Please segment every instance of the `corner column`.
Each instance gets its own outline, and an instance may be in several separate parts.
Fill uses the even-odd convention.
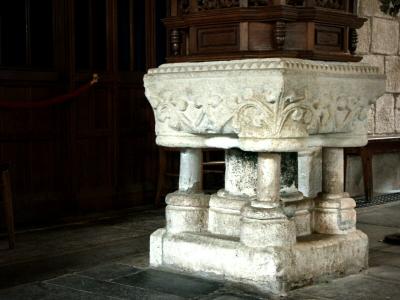
[[[257,154],[251,152],[247,152],[237,149],[230,149],[225,151],[225,188],[220,190],[211,196],[210,201],[209,219],[208,230],[212,233],[238,237],[240,234],[240,229],[241,209],[251,200],[256,198]]]
[[[348,193],[344,193],[344,157],[343,148],[323,148],[322,153],[322,192],[316,200],[314,214],[314,231],[318,233],[333,234],[346,234],[356,230],[356,213],[355,209],[356,205],[354,199],[350,198]]]
[[[186,148],[181,150],[180,157],[179,189],[178,191],[167,195],[166,200],[167,205],[166,210],[166,228],[168,233],[191,232],[201,232],[207,230],[209,196],[204,194],[202,191],[202,162],[203,158],[201,149]]]
[[[242,218],[240,235],[240,239],[243,244],[249,247],[261,248],[265,247],[276,246],[291,247],[296,241],[296,230],[294,221],[287,218],[283,211],[280,200],[280,172],[281,158],[280,154],[272,153],[258,153],[257,178],[257,199],[251,201],[251,203],[245,206],[242,211]]]

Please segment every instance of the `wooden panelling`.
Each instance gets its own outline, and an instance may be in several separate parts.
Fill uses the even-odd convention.
[[[240,31],[238,25],[225,25],[223,26],[208,27],[204,27],[194,28],[197,32],[197,41],[195,42],[195,46],[192,50],[192,53],[203,53],[219,51],[223,49],[227,51],[235,51],[240,49],[239,33]]]
[[[295,57],[305,59],[342,61],[346,62],[360,61],[361,57],[355,55],[354,50],[356,42],[356,36],[352,35],[350,45],[348,33],[349,29],[353,31],[360,28],[366,20],[357,16],[354,11],[354,1],[325,1],[286,0],[274,1],[206,1],[170,0],[170,14],[164,21],[168,31],[168,63],[183,62],[275,57]]]
[[[344,28],[329,26],[317,25],[315,27],[315,48],[319,50],[332,51],[339,51],[343,49],[344,41],[343,34]]]
[[[272,28],[271,24],[258,22],[250,22],[249,25],[249,35],[248,40],[249,50],[253,51],[262,50],[269,50],[273,48],[273,38],[271,33],[272,31],[271,26]]]
[[[144,95],[143,76],[147,68],[163,61],[165,53],[165,30],[160,30],[161,19],[167,14],[165,0],[45,0],[36,2],[31,0],[0,1],[0,15],[2,19],[0,41],[0,100],[15,101],[37,101],[66,93],[75,89],[90,80],[94,72],[99,73],[100,81],[95,87],[76,97],[73,101],[49,108],[16,110],[0,109],[0,161],[10,161],[16,219],[17,223],[32,222],[45,222],[59,217],[104,210],[152,204],[157,176],[157,155],[154,132],[154,115]],[[160,35],[162,43],[158,44],[156,34]],[[24,5],[31,4],[31,9]]]
[[[307,39],[303,37],[305,36],[309,36],[307,34],[307,23],[288,23],[287,25],[286,34],[286,38],[284,46],[285,49],[290,50],[306,50],[307,48]]]

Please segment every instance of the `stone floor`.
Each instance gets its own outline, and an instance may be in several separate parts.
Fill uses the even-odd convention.
[[[164,224],[163,211],[149,211],[140,213],[131,213],[110,218],[97,218],[91,221],[67,226],[21,232],[17,236],[17,248],[12,251],[8,250],[5,239],[0,240],[0,300],[27,299],[151,299],[216,299],[220,300],[237,299],[273,299],[271,295],[258,295],[249,293],[232,284],[199,279],[186,276],[158,271],[147,268],[148,260],[149,234]],[[387,245],[382,242],[385,235],[400,232],[400,201],[388,204],[358,209],[359,221],[358,228],[367,233],[370,239],[370,269],[365,273],[304,288],[290,292],[286,299],[369,299],[374,300],[385,299],[400,299],[400,246]]]

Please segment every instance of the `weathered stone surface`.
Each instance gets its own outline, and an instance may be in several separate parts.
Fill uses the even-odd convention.
[[[286,215],[291,217],[294,219],[296,230],[296,237],[308,235],[312,233],[312,228],[313,224],[312,220],[313,214],[312,212],[314,208],[314,203],[313,199],[304,198],[302,194],[298,200],[291,201],[286,199],[282,199],[283,204],[283,208]]]
[[[372,135],[373,134],[375,133],[375,105],[371,105],[371,107],[368,114],[368,134]]]
[[[398,93],[400,92],[400,57],[396,56],[387,56],[385,59],[385,67],[387,79],[386,84],[386,90],[387,92]]]
[[[255,153],[245,152],[238,149],[230,149],[226,151],[225,158],[225,190],[229,193],[235,196],[249,196],[247,197],[255,196],[256,192],[257,164],[257,154]]]
[[[280,199],[280,185],[281,163],[281,157],[279,154],[267,153],[259,153],[258,157],[257,174],[257,200],[261,202],[265,202],[271,205],[271,208],[276,206]]]
[[[298,157],[298,167],[299,171],[298,176],[298,189],[305,197],[314,198],[316,197],[318,193],[322,191],[322,152],[320,148],[315,148],[307,151],[299,152]]]
[[[344,155],[343,148],[323,148],[322,153],[322,190],[324,194],[340,194],[344,192]]]
[[[280,247],[260,248],[262,249],[247,247],[235,239],[224,239],[220,237],[201,235],[190,233],[184,233],[177,235],[164,235],[163,244],[163,264],[165,268],[172,267],[177,270],[208,277],[214,277],[251,285],[260,290],[279,294],[291,289],[297,287],[329,277],[337,277],[343,274],[350,274],[359,272],[367,267],[368,247],[368,239],[362,232],[357,231],[344,235],[313,235],[301,238],[291,249]]]
[[[375,132],[379,134],[389,134],[394,132],[394,99],[393,95],[389,94],[385,94],[385,95],[378,99],[376,103],[376,112],[375,119],[376,123],[375,128]]]
[[[364,55],[362,61],[360,62],[373,66],[378,67],[381,74],[384,74],[385,72],[385,56],[383,55]]]
[[[355,210],[356,204],[353,198],[343,198],[335,200],[318,199],[316,202],[314,212],[314,231],[318,233],[329,234],[347,234],[356,230],[356,212]]]
[[[167,195],[166,200],[167,205],[166,210],[166,223],[168,232],[175,233],[186,231],[198,232],[207,231],[208,216],[209,200],[210,196],[205,194],[197,193],[199,194],[176,192]]]
[[[381,4],[379,0],[361,0],[359,1],[358,2],[358,14],[361,16],[365,16],[369,17],[373,16],[377,16],[389,19],[393,18],[392,17],[383,13],[380,9]]]
[[[297,153],[295,152],[290,152],[288,153],[281,153],[281,178],[280,183],[281,189],[284,189],[292,187],[292,186],[297,187],[298,185],[298,160]]]
[[[226,149],[236,147],[246,151],[260,152],[265,151],[281,152],[302,150],[311,146],[360,146],[366,143],[366,124],[369,107],[383,92],[384,77],[380,76],[377,68],[355,63],[320,62],[294,59],[275,59],[255,59],[235,61],[167,64],[151,70],[145,77],[146,94],[155,112],[156,120],[157,143],[164,146],[181,147],[214,147]]]
[[[162,265],[163,261],[163,240],[165,233],[166,235],[166,231],[164,228],[156,230],[150,237],[150,243],[151,247],[150,251],[149,262],[150,266],[154,267],[158,267]]]
[[[392,55],[397,54],[399,43],[399,24],[397,21],[386,19],[376,18],[372,18],[372,37],[371,50],[373,53],[382,54]]]
[[[356,52],[359,54],[364,54],[369,53],[370,49],[371,41],[371,27],[370,20],[368,19],[361,28],[357,30],[358,36],[358,41],[357,48]]]
[[[398,95],[396,99],[395,116],[395,129],[397,133],[400,133],[400,98]]]
[[[182,192],[200,192],[202,189],[202,153],[201,149],[188,149],[190,148],[181,150],[180,157],[179,185],[179,190]]]
[[[210,202],[209,216],[208,225],[208,229],[211,233],[224,235],[229,236],[238,237],[240,236],[241,212],[242,208],[251,201],[252,197],[234,196],[224,190],[221,190],[216,194],[211,195]]]
[[[381,1],[379,0],[361,0],[361,2],[366,2],[363,6],[367,5],[371,8],[368,9],[366,9],[370,11],[370,16],[373,16],[388,19],[395,20],[395,18],[394,18],[388,14],[384,13],[380,8],[381,4]],[[362,6],[361,4],[360,6]]]
[[[250,200],[255,199],[256,195],[257,169],[257,153],[245,152],[238,149],[228,149],[225,155],[225,189],[220,190],[217,194],[213,194],[210,199],[210,204],[208,225],[208,229],[211,233],[237,237],[240,235],[240,224],[241,216],[240,212],[244,205],[248,204]]]
[[[249,247],[259,248],[274,247],[285,247],[289,248],[296,243],[296,228],[293,218],[292,220],[288,219],[281,208],[262,209],[251,206],[245,206],[242,211],[242,216],[240,236],[240,241],[245,245]]]

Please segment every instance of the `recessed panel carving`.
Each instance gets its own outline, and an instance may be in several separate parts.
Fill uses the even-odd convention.
[[[218,51],[222,48],[226,49],[229,51],[239,50],[239,31],[238,26],[226,26],[222,27],[204,28],[199,28],[197,34],[198,38],[197,45],[198,45],[197,49],[199,53],[205,52],[209,52]]]
[[[316,26],[315,35],[315,44],[316,48],[334,51],[340,51],[343,47],[343,30],[342,28],[323,26]]]

